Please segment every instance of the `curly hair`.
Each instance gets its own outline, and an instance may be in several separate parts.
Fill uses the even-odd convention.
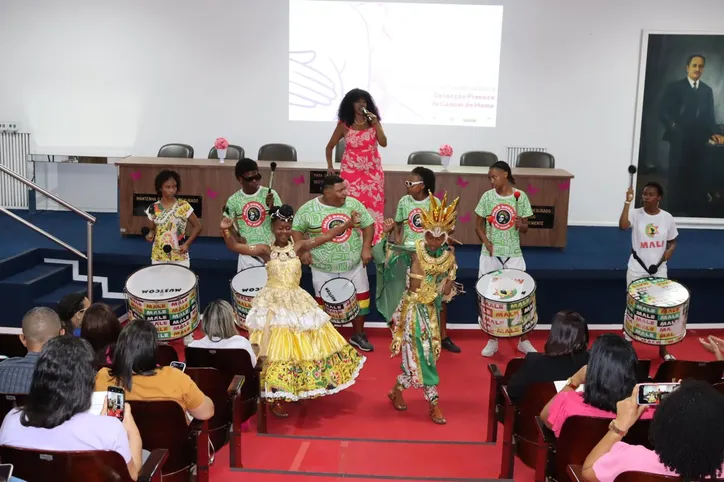
[[[356,88],[351,90],[345,95],[340,104],[338,111],[338,117],[339,121],[344,122],[347,126],[351,126],[355,120],[355,116],[354,103],[361,99],[365,99],[367,106],[366,105],[367,110],[377,116],[379,122],[381,119],[378,109],[371,95],[367,91]]]
[[[172,179],[176,181],[177,187],[177,192],[180,192],[181,188],[181,180],[180,175],[176,171],[168,170],[162,170],[156,177],[154,183],[157,194],[160,195],[162,194],[162,188],[164,183]]]
[[[584,402],[589,405],[609,412],[616,413],[617,402],[630,396],[637,381],[636,367],[638,360],[632,345],[620,336],[613,334],[605,334],[598,337],[592,345],[586,373],[584,388]]]
[[[686,481],[692,480],[715,479],[724,462],[724,400],[724,396],[708,383],[694,380],[684,380],[679,387],[663,400],[656,410],[650,426],[649,435],[653,448],[662,464],[679,475]]]

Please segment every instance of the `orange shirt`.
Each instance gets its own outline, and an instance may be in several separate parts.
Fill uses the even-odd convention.
[[[205,401],[205,395],[191,379],[188,375],[173,367],[166,366],[157,369],[154,376],[133,375],[131,391],[125,391],[125,397],[127,401],[175,401],[185,410],[192,410],[198,408]],[[120,386],[119,381],[111,377],[108,368],[103,368],[96,374],[95,391],[107,391],[109,386]]]

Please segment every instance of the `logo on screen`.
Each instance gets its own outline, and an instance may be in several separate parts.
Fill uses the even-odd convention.
[[[251,227],[257,227],[263,224],[266,217],[266,210],[262,204],[255,201],[251,201],[246,204],[243,209],[242,213],[242,217],[246,224]]]
[[[421,215],[422,210],[419,208],[414,208],[410,213],[408,217],[408,226],[413,232],[420,233],[423,231]]]
[[[325,217],[322,223],[322,233],[327,233],[331,229],[343,224],[350,220],[350,217],[345,214],[335,213],[336,214],[331,214]],[[332,239],[333,242],[338,243],[342,243],[346,241],[351,237],[352,231],[351,229],[347,229],[341,234]]]
[[[492,211],[493,221],[492,223],[495,228],[501,230],[508,230],[514,225],[515,213],[514,209],[509,204],[501,203],[494,207]]]

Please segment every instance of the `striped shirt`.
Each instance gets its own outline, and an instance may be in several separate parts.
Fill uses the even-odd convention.
[[[29,394],[33,372],[40,354],[39,352],[28,352],[25,357],[18,357],[10,358],[0,363],[0,393],[11,394]]]

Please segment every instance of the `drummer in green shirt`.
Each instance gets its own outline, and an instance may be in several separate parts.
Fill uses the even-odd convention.
[[[281,206],[282,202],[277,192],[260,184],[262,176],[259,172],[257,162],[248,158],[243,158],[236,163],[235,175],[242,188],[228,199],[224,209],[223,216],[233,221],[233,227],[231,231],[237,242],[251,245],[260,244],[270,244],[272,237],[269,210],[274,205]],[[237,267],[237,272],[247,268],[258,266],[264,266],[264,262],[260,258],[246,255],[239,255]]]

